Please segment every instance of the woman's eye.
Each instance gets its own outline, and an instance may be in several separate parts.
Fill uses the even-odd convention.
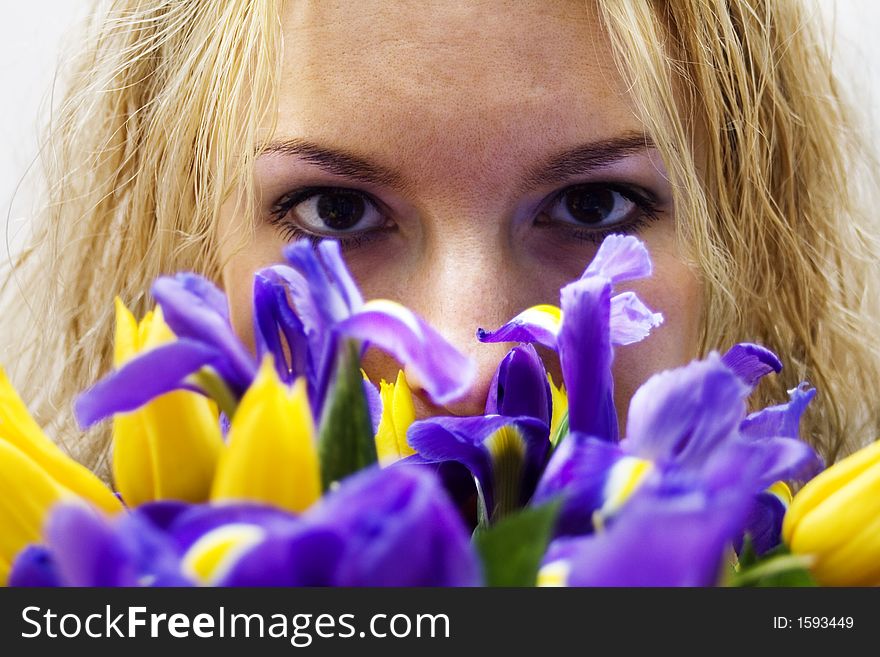
[[[650,213],[650,202],[631,191],[619,189],[607,185],[595,184],[576,185],[562,191],[544,212],[548,221],[572,224],[585,227],[604,228],[637,219],[641,214]]]
[[[282,198],[271,211],[278,220],[311,234],[331,237],[341,233],[363,232],[382,227],[386,223],[386,219],[368,196],[359,191],[343,188],[319,188],[300,191]]]

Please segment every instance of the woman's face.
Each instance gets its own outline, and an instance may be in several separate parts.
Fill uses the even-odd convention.
[[[412,379],[419,414],[481,414],[494,370],[509,346],[480,344],[475,338],[476,327],[495,328],[530,305],[559,302],[558,288],[579,276],[608,232],[634,233],[647,244],[656,269],[653,277],[630,285],[650,307],[665,314],[665,323],[642,343],[615,350],[616,403],[623,416],[633,391],[652,373],[695,358],[701,287],[675,240],[675,215],[663,164],[636,117],[624,83],[614,65],[607,36],[586,3],[569,1],[452,3],[440,0],[405,2],[360,1],[356,3],[287,2],[282,12],[285,53],[273,147],[259,158],[255,175],[259,212],[254,233],[242,236],[247,222],[235,214],[236,198],[224,205],[221,229],[224,285],[229,296],[235,329],[251,342],[251,284],[253,271],[279,261],[284,243],[304,235],[333,237],[342,241],[346,259],[366,298],[396,299],[418,313],[478,363],[478,381],[468,396],[444,408],[433,408]],[[395,378],[398,365],[380,353],[368,353],[364,367],[373,380]],[[554,355],[543,353],[556,382],[560,377]]]

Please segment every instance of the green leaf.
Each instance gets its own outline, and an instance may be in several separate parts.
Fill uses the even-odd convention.
[[[567,409],[562,417],[555,433],[550,439],[553,446],[555,449],[569,433],[569,414]]]
[[[338,364],[333,384],[326,399],[319,435],[318,449],[322,476],[322,485],[325,492],[335,482],[375,463],[377,456],[369,410],[363,387],[364,382],[360,369],[358,344],[352,340],[340,345]]]
[[[754,544],[750,533],[745,533],[743,540],[743,544],[738,557],[738,562],[741,569],[745,569],[754,565],[759,559],[759,557],[754,548]]]
[[[731,576],[726,583],[727,586],[738,587],[814,587],[818,585],[808,569],[812,559],[804,556],[791,554],[783,547],[773,551],[758,558],[746,567],[740,561],[740,570]]]
[[[487,585],[498,587],[526,587],[535,586],[540,565],[552,535],[552,531],[561,507],[561,502],[552,502],[538,507],[528,507],[507,517],[488,528],[478,528],[474,535],[474,544],[482,560]]]

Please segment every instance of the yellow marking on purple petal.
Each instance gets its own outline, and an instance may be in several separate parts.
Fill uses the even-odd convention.
[[[606,517],[613,515],[632,495],[645,480],[655,466],[650,461],[631,456],[625,456],[616,462],[610,470],[603,491],[605,502],[601,510],[601,514]]]
[[[256,525],[237,523],[219,527],[202,536],[189,548],[182,561],[183,573],[198,583],[204,585],[210,585],[220,581],[243,556],[263,539],[265,535],[264,530]]]
[[[782,502],[786,508],[790,505],[793,498],[792,492],[788,485],[783,481],[777,481],[765,490],[767,492],[773,495]]]
[[[559,560],[547,564],[540,568],[537,577],[536,586],[541,587],[566,587],[571,568],[570,565],[566,560]]]
[[[548,304],[544,304],[529,308],[518,315],[509,323],[520,323],[532,325],[539,327],[554,335],[558,335],[562,321],[562,313],[561,308]]]

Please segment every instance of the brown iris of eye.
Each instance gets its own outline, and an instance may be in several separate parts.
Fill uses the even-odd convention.
[[[341,191],[321,193],[317,200],[316,209],[319,217],[328,228],[334,230],[344,230],[351,229],[363,218],[365,210],[365,202],[362,196],[351,192]]]
[[[608,217],[615,205],[615,194],[612,190],[592,187],[582,187],[569,190],[565,195],[565,206],[573,219],[585,224],[598,224]]]

